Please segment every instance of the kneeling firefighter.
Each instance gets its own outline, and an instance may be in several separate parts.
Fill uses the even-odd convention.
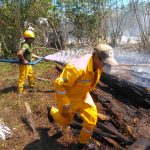
[[[102,71],[103,66],[105,65],[110,66],[108,67],[117,65],[117,63],[114,57],[114,53],[112,48],[108,45],[104,44],[98,44],[94,49],[93,53],[91,54],[87,54],[78,59],[67,64],[64,69],[60,76],[56,79],[55,84],[56,93],[57,107],[59,108],[51,107],[50,106],[47,108],[48,112],[48,116],[49,120],[51,123],[55,121],[56,122],[63,126],[66,126],[70,124],[72,120],[75,113],[78,113],[81,117],[83,121],[82,127],[78,140],[78,145],[81,146],[87,145],[93,133],[94,126],[96,125],[97,121],[97,109],[95,104],[89,92],[94,89],[94,88],[99,81]]]

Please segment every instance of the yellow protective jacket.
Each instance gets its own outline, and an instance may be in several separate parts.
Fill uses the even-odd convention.
[[[98,69],[97,70],[95,73],[93,70],[93,61],[92,54],[86,54],[81,58],[77,59],[74,61],[67,64],[60,76],[60,77],[57,78],[55,82],[56,96],[61,102],[60,101],[61,105],[64,101],[64,105],[66,103],[71,103],[82,102],[84,101],[90,105],[95,105],[92,99],[88,100],[87,98],[86,100],[87,94],[87,93],[91,91],[99,81],[102,70]]]

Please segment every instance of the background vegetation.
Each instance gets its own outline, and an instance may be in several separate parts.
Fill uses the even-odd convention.
[[[59,49],[66,48],[68,44],[68,40],[72,35],[74,38],[76,43],[85,44],[95,44],[99,42],[108,42],[114,46],[120,41],[123,35],[129,36],[137,36],[141,39],[139,41],[144,48],[149,48],[150,44],[150,2],[147,0],[131,0],[127,1],[123,0],[61,0],[22,0],[1,0],[0,3],[0,53],[1,57],[9,58],[16,56],[16,52],[19,48],[21,36],[24,30],[31,26],[35,28],[36,35],[36,39],[35,43],[36,47],[42,47],[47,48],[54,47]],[[38,21],[39,18],[46,18],[48,22],[49,26],[41,26]],[[48,39],[48,42],[44,42]]]

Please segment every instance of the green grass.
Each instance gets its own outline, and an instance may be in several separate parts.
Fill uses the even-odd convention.
[[[35,71],[37,76],[41,76],[42,74],[46,72],[53,66],[54,66],[55,63],[50,61],[46,62],[44,61],[40,63],[34,66],[33,65],[34,71]]]
[[[14,66],[14,64],[6,63],[1,63],[0,61],[0,67],[1,73],[4,72],[8,72],[12,70]]]
[[[0,68],[1,72],[0,74],[1,82],[0,87],[1,85],[1,90],[3,90],[12,86],[17,86],[18,77],[19,73],[18,66],[17,64],[1,63],[0,64]],[[22,107],[19,99],[18,98],[17,94],[16,94],[13,92],[9,92],[5,91],[7,92],[0,92],[0,97],[1,95],[0,101],[1,99],[1,105],[4,107],[9,107],[14,110],[20,110]],[[39,77],[43,77],[44,73],[46,75],[51,68],[52,67],[53,67],[55,63],[53,62],[46,62],[44,61],[38,64],[33,66],[34,71],[36,76]],[[36,82],[36,88],[42,91],[46,90],[50,90],[53,86],[53,84],[49,82],[47,82],[35,80]],[[36,109],[36,106],[39,105],[36,99],[37,99],[36,97],[32,96],[30,98],[32,107]],[[28,85],[28,83],[26,79],[25,85]]]

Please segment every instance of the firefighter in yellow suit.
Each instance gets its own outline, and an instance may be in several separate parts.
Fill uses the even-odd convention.
[[[83,120],[82,129],[79,136],[78,141],[79,145],[81,146],[88,144],[88,143],[93,132],[93,129],[97,122],[97,109],[95,104],[94,103],[92,98],[89,93],[96,85],[99,81],[102,71],[102,69],[104,65],[111,66],[117,65],[117,63],[113,55],[113,50],[109,45],[103,44],[98,44],[94,49],[93,54],[86,54],[86,55],[67,64],[60,76],[56,79],[55,84],[56,93],[57,107],[59,108],[51,107],[50,106],[47,108],[48,112],[48,118],[50,122],[56,122],[63,126],[66,126],[70,124],[72,120],[74,115],[76,112],[80,115]]]
[[[17,54],[19,58],[19,59],[21,62],[21,64],[19,64],[19,74],[20,72],[19,76],[18,85],[18,89],[17,89],[19,94],[22,94],[23,90],[23,87],[26,79],[28,76],[29,86],[29,87],[33,88],[34,86],[34,78],[35,78],[33,70],[31,65],[27,65],[27,63],[32,61],[32,57],[36,58],[40,58],[40,57],[34,54],[32,54],[33,50],[32,44],[34,40],[35,36],[35,35],[32,31],[28,30],[26,30],[23,34],[23,36],[25,40],[25,41],[22,45],[20,50],[19,50]]]

